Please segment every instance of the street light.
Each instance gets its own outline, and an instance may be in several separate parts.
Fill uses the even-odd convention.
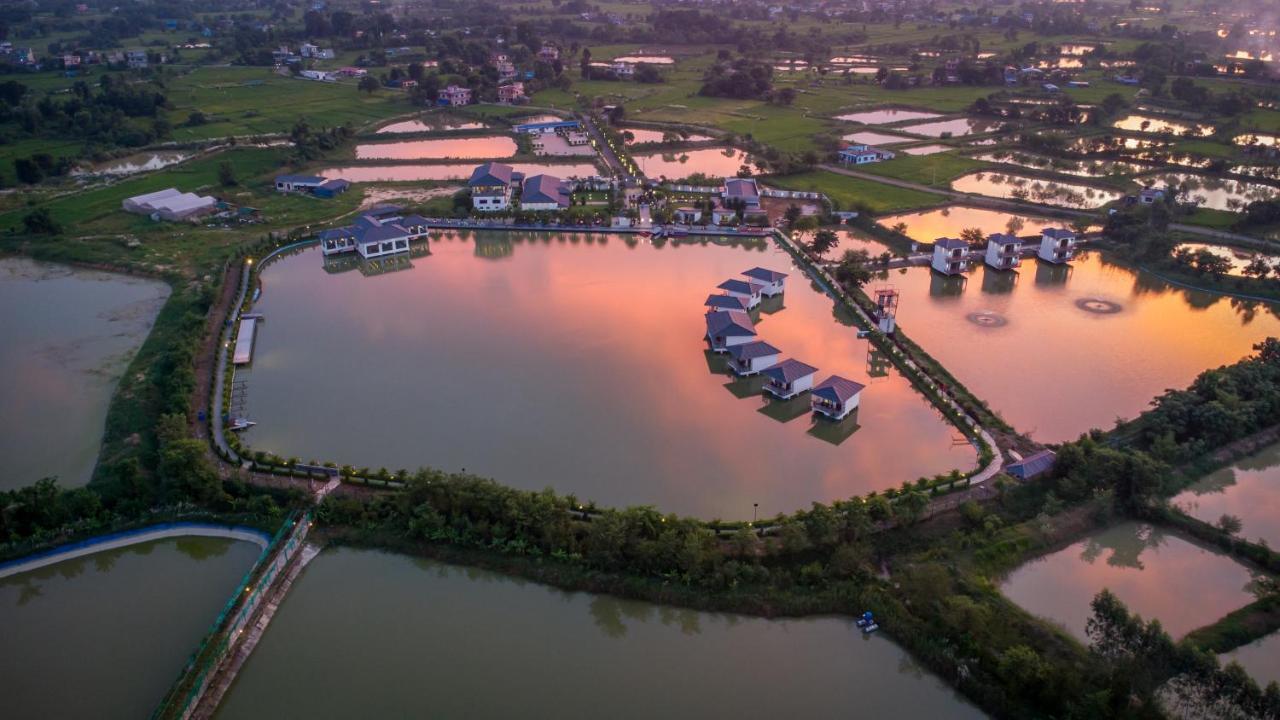
[[[758,505],[758,501],[753,504],[753,525],[757,519]]]

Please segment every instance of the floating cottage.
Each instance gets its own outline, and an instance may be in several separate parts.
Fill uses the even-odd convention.
[[[993,268],[1001,270],[1008,270],[1016,268],[1020,263],[1020,255],[1022,243],[1020,239],[1014,235],[1002,233],[996,233],[988,236],[988,240],[984,258],[987,265]]]
[[[813,380],[818,369],[795,359],[787,359],[762,371],[769,379],[763,388],[768,392],[778,398],[785,400],[793,398],[813,387]]]
[[[757,334],[750,316],[745,311],[731,310],[715,311],[706,313],[707,336],[713,351],[719,353],[728,352],[731,347],[753,341]]]
[[[755,267],[741,273],[751,281],[762,285],[761,294],[766,297],[772,297],[783,293],[785,289],[784,284],[787,274],[780,272],[759,267]]]
[[[726,294],[718,295],[708,295],[705,305],[710,311],[716,311],[731,310],[744,311],[748,310],[747,303],[745,299],[731,295]]]
[[[757,340],[733,346],[728,349],[730,357],[730,366],[734,373],[740,376],[754,375],[777,364],[782,351],[766,342]]]
[[[765,286],[761,284],[737,279],[729,279],[717,286],[720,289],[725,291],[729,296],[740,298],[746,302],[748,309],[755,308],[762,300],[762,292]]]
[[[1037,253],[1037,257],[1049,263],[1061,264],[1069,261],[1074,257],[1077,240],[1076,234],[1069,230],[1061,228],[1046,228],[1042,230],[1040,246]]]
[[[945,237],[934,240],[933,254],[931,266],[935,271],[947,275],[963,274],[968,268],[968,244],[963,240]]]
[[[836,421],[842,420],[858,407],[861,393],[865,386],[856,382],[833,374],[813,388],[811,395],[811,409],[816,413]]]
[[[344,253],[356,252],[365,259],[377,258],[409,251],[410,242],[425,238],[428,232],[428,220],[418,215],[399,216],[399,208],[391,207],[379,210],[375,209],[363,214],[351,225],[323,231],[318,235],[323,255],[327,256]]]

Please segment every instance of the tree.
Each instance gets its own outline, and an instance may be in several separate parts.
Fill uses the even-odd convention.
[[[867,249],[848,249],[842,256],[834,272],[835,279],[843,285],[850,288],[862,286],[872,278],[872,272],[870,268],[871,259]]]
[[[62,227],[52,216],[46,208],[37,208],[26,214],[23,218],[23,226],[25,231],[30,234],[57,235],[62,233]]]
[[[379,89],[381,85],[377,78],[371,75],[366,75],[358,82],[358,90],[371,94]]]
[[[1228,514],[1223,514],[1219,519],[1216,526],[1225,533],[1229,535],[1236,535],[1241,531],[1243,526],[1242,522],[1238,517]]]
[[[896,503],[899,516],[908,524],[914,524],[923,517],[924,512],[927,508],[929,503],[928,495],[918,490],[911,490],[900,497]]]
[[[960,234],[960,238],[972,246],[980,245],[985,242],[985,237],[981,229],[977,228],[964,228]]]
[[[811,252],[818,256],[823,256],[829,251],[837,246],[839,242],[839,237],[837,233],[828,229],[823,229],[818,231],[810,245]]]
[[[788,224],[793,224],[802,216],[802,209],[798,206],[794,204],[790,204],[784,212],[784,217]]]
[[[585,80],[589,80],[591,76],[591,51],[587,48],[584,47],[581,54],[580,67],[581,78]]]
[[[222,161],[218,167],[218,176],[220,184],[225,187],[237,186],[238,182],[232,164],[228,161]]]
[[[37,162],[30,158],[16,158],[13,162],[17,179],[21,182],[27,184],[34,184],[38,183],[44,179],[44,174]]]

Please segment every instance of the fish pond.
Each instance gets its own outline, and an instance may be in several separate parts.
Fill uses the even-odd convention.
[[[1151,525],[1135,522],[1124,522],[1092,534],[1068,547],[1035,559],[1012,572],[1003,582],[1000,589],[1007,597],[1030,613],[1055,621],[1079,639],[1087,643],[1086,626],[1092,599],[1105,588],[1111,591],[1133,612],[1148,620],[1155,617],[1174,638],[1178,638],[1256,600],[1259,579],[1251,571],[1228,556]]]
[[[111,395],[134,354],[144,341],[170,291],[167,285],[156,281],[17,258],[0,258],[0,338],[0,393],[5,409],[0,415],[0,456],[5,459],[6,471],[0,479],[0,490],[26,486],[44,477],[57,477],[64,486],[84,485],[89,480],[96,463]]]
[[[266,314],[252,367],[236,377],[248,380],[247,414],[259,424],[245,434],[250,447],[282,455],[394,470],[427,465],[450,471],[465,470],[533,491],[548,487],[611,506],[651,504],[665,511],[728,519],[751,518],[756,502],[761,516],[900,485],[903,481],[975,466],[975,452],[929,403],[862,341],[830,298],[812,288],[783,252],[764,240],[651,244],[635,236],[494,233],[433,235],[429,255],[412,259],[413,268],[369,278],[357,270],[331,274],[314,248],[277,260],[263,270],[263,294],[255,309]],[[811,418],[807,396],[783,404],[764,401],[759,378],[734,379],[705,347],[704,300],[719,284],[756,265],[791,273],[785,294],[757,310],[760,337],[789,355],[819,368],[819,380],[833,373],[866,384],[859,412],[839,424]]]
[[[376,132],[380,134],[397,134],[423,132],[474,130],[482,129],[487,127],[484,123],[466,120],[445,115],[429,115],[421,118],[394,122],[379,128]]]
[[[152,171],[180,163],[192,157],[193,152],[175,151],[157,151],[126,156],[76,168],[72,174],[81,175],[123,176]]]
[[[358,159],[408,160],[434,160],[508,158],[516,154],[518,146],[511,136],[496,135],[482,137],[442,138],[384,143],[361,144],[356,146],[355,152]]]
[[[1013,150],[999,150],[973,156],[978,160],[1007,164],[1083,177],[1105,177],[1134,174],[1150,169],[1149,165],[1113,160],[1075,160],[1045,156]]]
[[[8,718],[53,718],[132,719],[149,717],[261,551],[255,543],[215,537],[183,537],[153,541],[75,558],[0,579],[0,672],[4,678],[4,715]]]
[[[671,65],[675,63],[675,59],[670,56],[658,55],[635,54],[637,55],[626,55],[613,58],[612,62],[619,62],[637,64],[664,65]]]
[[[1243,278],[1246,274],[1245,269],[1256,259],[1261,259],[1273,268],[1280,266],[1280,256],[1260,253],[1226,246],[1201,243],[1181,243],[1177,248],[1184,248],[1192,253],[1207,251],[1227,260],[1231,264],[1226,274]]]
[[[1191,516],[1211,524],[1217,524],[1225,516],[1231,516],[1240,522],[1239,536],[1254,541],[1262,541],[1272,547],[1280,546],[1280,444],[1270,447],[1255,455],[1205,476],[1174,497],[1171,502]]]
[[[880,145],[884,146],[909,142],[918,141],[917,139],[900,135],[891,134],[872,131],[861,131],[842,136],[842,139],[847,142],[870,145]]]
[[[744,151],[733,148],[713,148],[663,152],[633,155],[634,159],[645,176],[652,179],[664,177],[673,180],[682,179],[697,174],[715,178],[734,177],[743,165],[750,165],[754,160]]]
[[[1269,635],[1237,648],[1219,657],[1222,662],[1234,661],[1240,664],[1262,687],[1273,682],[1280,683],[1280,632],[1274,632]]]
[[[898,127],[904,132],[933,137],[956,137],[973,134],[979,134],[995,131],[1002,125],[1001,121],[982,118],[956,118],[945,120]]]
[[[711,136],[674,130],[662,130],[647,128],[628,128],[619,129],[623,132],[630,133],[632,139],[628,141],[628,145],[635,145],[651,143],[674,142],[687,142],[708,141],[713,139]]]
[[[1148,175],[1138,178],[1143,185],[1152,184],[1158,187],[1169,186],[1183,190],[1182,201],[1196,204],[1202,207],[1218,210],[1239,212],[1251,202],[1269,200],[1280,197],[1280,188],[1271,185],[1183,172]]]
[[[326,176],[341,177],[353,182],[390,182],[456,180],[468,180],[477,166],[473,163],[460,164],[417,164],[395,165],[361,165],[329,168],[318,172]],[[544,173],[563,178],[596,176],[600,170],[592,163],[509,163],[514,170],[529,175]]]
[[[928,144],[904,148],[900,151],[909,155],[929,155],[948,151],[954,149],[948,145],[934,144]]]
[[[1025,200],[1038,203],[1078,209],[1093,209],[1119,199],[1123,196],[1122,192],[1076,183],[1008,173],[986,171],[967,174],[953,180],[951,186],[955,190],[998,198]]]
[[[848,618],[824,617],[778,620],[701,612],[583,593],[570,593],[489,572],[378,552],[341,549],[322,552],[304,571],[227,696],[217,716],[220,720],[268,717],[550,717],[605,714],[612,718],[768,717],[788,714],[803,717],[868,717],[976,719],[984,716],[882,635],[864,636]],[[360,607],[361,613],[333,612],[337,607]],[[494,692],[494,678],[502,678],[503,691]]]
[[[1113,127],[1119,129],[1145,133],[1162,134],[1209,136],[1213,134],[1215,129],[1212,125],[1189,122],[1181,122],[1157,117],[1137,114],[1131,114],[1113,123]]]
[[[937,113],[905,109],[887,108],[883,109],[863,111],[837,116],[835,119],[871,125],[874,125],[914,120],[923,120],[943,117]]]

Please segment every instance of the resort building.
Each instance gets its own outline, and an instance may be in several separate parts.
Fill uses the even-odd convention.
[[[318,235],[322,254],[326,256],[351,252],[356,252],[365,259],[369,259],[408,252],[411,242],[426,237],[428,232],[427,219],[417,215],[399,216],[397,208],[388,208],[381,211],[372,210],[362,215],[351,225],[323,231]]]
[[[780,272],[759,267],[755,267],[741,273],[753,282],[762,285],[761,294],[766,297],[771,297],[782,294],[785,289],[784,285],[787,274]]]
[[[732,297],[737,297],[747,303],[748,309],[754,308],[761,303],[764,285],[758,283],[736,279],[730,279],[716,286]]]
[[[438,93],[438,104],[450,106],[464,106],[470,104],[472,99],[472,91],[468,88],[453,85],[449,85]]]
[[[741,298],[730,295],[713,295],[708,296],[705,304],[709,312],[724,311],[730,310],[739,311],[744,311],[748,310],[746,301]]]
[[[988,236],[988,240],[984,258],[987,265],[995,269],[1004,270],[1015,269],[1020,263],[1020,255],[1022,244],[1021,240],[1014,235],[1002,233],[996,233]]]
[[[725,180],[721,193],[722,199],[728,207],[734,207],[741,206],[746,212],[760,209],[760,190],[755,180],[751,178],[731,178]]]
[[[857,144],[848,146],[839,152],[839,159],[842,164],[862,164],[873,163],[893,159],[896,155],[890,151],[863,144]]]
[[[795,397],[812,388],[814,377],[818,369],[795,359],[788,359],[761,371],[768,379],[764,387],[766,391],[780,399],[786,400]]]
[[[733,224],[737,219],[737,214],[736,210],[725,206],[722,200],[716,199],[714,202],[712,212],[712,223],[716,225],[724,225]]]
[[[837,421],[842,420],[859,405],[861,392],[865,386],[856,382],[833,374],[813,388],[811,396],[811,406],[814,412]]]
[[[729,347],[730,365],[733,372],[740,376],[747,376],[754,375],[777,364],[780,356],[780,350],[764,341],[757,340]]]
[[[1058,264],[1070,261],[1074,256],[1077,237],[1075,233],[1069,230],[1060,228],[1046,228],[1042,231],[1040,244],[1037,255],[1043,261]]]
[[[1051,450],[1045,449],[1006,466],[1006,473],[1020,480],[1028,480],[1052,468],[1056,461],[1056,454]]]
[[[498,99],[499,103],[508,104],[513,104],[526,99],[525,90],[523,82],[514,82],[498,87]]]
[[[753,341],[757,335],[754,325],[749,315],[744,311],[727,310],[723,311],[710,312],[706,313],[707,337],[713,351],[719,353],[726,353],[732,347]]]
[[[468,185],[471,192],[473,209],[483,211],[499,211],[508,209],[511,203],[512,185],[515,175],[513,167],[502,163],[490,162],[479,166],[474,171]]]
[[[691,206],[679,207],[674,211],[672,216],[674,222],[685,224],[691,224],[700,222],[702,217],[702,213],[701,209]]]
[[[930,266],[936,271],[947,275],[962,274],[968,269],[968,244],[963,240],[952,238],[939,238],[934,241],[933,255]]]
[[[520,203],[520,209],[528,211],[552,211],[566,209],[571,205],[571,193],[568,185],[565,181],[550,175],[541,174],[525,178],[522,184]]]
[[[214,197],[197,195],[193,193],[184,193],[173,187],[162,190],[128,198],[122,202],[122,208],[127,212],[149,216],[153,219],[172,221],[192,220],[211,213],[217,209],[218,201]]]
[[[311,192],[326,182],[326,178],[321,176],[303,175],[283,175],[275,177],[275,190],[282,192],[287,192],[302,191]]]

